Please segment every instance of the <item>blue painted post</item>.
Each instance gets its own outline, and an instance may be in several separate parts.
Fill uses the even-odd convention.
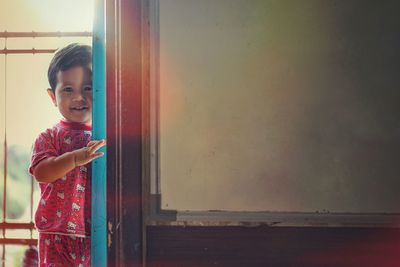
[[[95,0],[95,16],[93,28],[93,39],[92,43],[93,53],[93,129],[92,138],[95,140],[106,139],[106,65],[105,42],[105,23],[104,0]],[[100,267],[105,267],[107,263],[106,225],[106,155],[92,162],[92,216],[91,220],[92,224],[91,233],[91,266]],[[106,152],[104,146],[100,151]]]

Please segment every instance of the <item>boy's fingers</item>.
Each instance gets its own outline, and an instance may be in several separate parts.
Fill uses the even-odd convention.
[[[93,160],[100,157],[104,155],[104,153],[102,152],[99,152],[92,154],[92,158]]]
[[[97,142],[94,140],[90,141],[89,141],[87,145],[87,147],[89,147],[95,144]]]
[[[106,145],[106,144],[105,140],[99,140],[97,144],[93,146],[94,150],[95,151],[96,151],[102,147]]]
[[[99,143],[105,142],[105,140],[93,140],[89,141],[87,145],[85,146],[89,148],[90,148],[98,144]]]
[[[105,141],[104,139],[100,140],[92,140],[88,142],[87,147],[89,147],[97,144],[97,143]]]
[[[96,143],[92,145],[93,146],[88,147],[88,151],[91,155],[93,153],[102,147],[106,144],[105,140],[101,140],[97,141],[93,141]]]

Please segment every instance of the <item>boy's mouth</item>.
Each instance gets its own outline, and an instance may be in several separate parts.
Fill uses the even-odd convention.
[[[76,107],[71,107],[70,109],[74,111],[83,111],[88,110],[88,107],[86,106],[80,106]]]

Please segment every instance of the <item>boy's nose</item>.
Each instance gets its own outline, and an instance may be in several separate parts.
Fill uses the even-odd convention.
[[[85,98],[83,94],[80,92],[76,92],[73,97],[73,101],[74,99],[76,101],[81,100]]]

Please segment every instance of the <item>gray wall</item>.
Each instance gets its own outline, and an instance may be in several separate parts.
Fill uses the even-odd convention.
[[[163,208],[183,210],[314,211],[347,212],[400,212],[399,176],[400,134],[399,75],[400,21],[398,17],[399,1],[285,0],[160,0],[160,179]]]

